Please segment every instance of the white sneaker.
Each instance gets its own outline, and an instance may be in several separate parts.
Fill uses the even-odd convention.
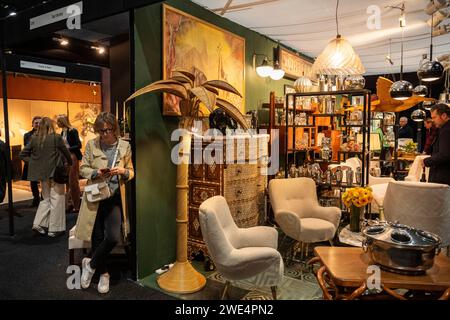
[[[100,275],[100,277],[98,285],[98,292],[102,294],[108,293],[109,291],[109,285],[110,275],[107,273]]]
[[[81,282],[81,286],[83,289],[87,289],[90,285],[92,278],[95,272],[95,269],[93,269],[90,267],[90,263],[91,259],[89,258],[84,258],[82,261],[82,271]]]

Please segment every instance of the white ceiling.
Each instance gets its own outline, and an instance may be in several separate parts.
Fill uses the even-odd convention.
[[[224,8],[228,4],[228,9],[223,16],[237,23],[300,51],[311,57],[317,57],[329,41],[336,37],[336,0],[231,0],[191,0],[194,2],[211,10]],[[366,70],[365,75],[396,73],[400,71],[401,31],[399,23],[400,10],[385,7],[391,5],[401,5],[402,0],[340,0],[338,13],[339,33],[350,42],[359,55]],[[415,72],[423,54],[429,54],[430,40],[430,27],[426,22],[430,17],[424,10],[430,0],[405,0],[406,25],[404,29],[404,72]],[[433,57],[446,53],[450,53],[450,34],[433,37]],[[367,10],[370,5],[377,5],[381,11],[381,30],[369,30],[367,25],[370,15]],[[393,66],[386,62],[385,57],[389,52],[390,47]],[[448,23],[448,19],[442,23]],[[222,12],[216,11],[217,15]]]

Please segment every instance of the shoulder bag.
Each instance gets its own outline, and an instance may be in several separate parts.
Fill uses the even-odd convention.
[[[54,137],[54,143],[55,151],[57,151],[57,155],[56,159],[55,164],[55,170],[53,178],[54,182],[61,184],[67,184],[69,181],[69,177],[70,167],[65,165],[61,158],[61,153],[56,147],[56,143],[55,134]],[[57,160],[58,162],[57,164],[56,162]]]
[[[108,183],[111,178],[106,179],[108,180],[102,182],[88,185],[86,185],[84,191],[86,195],[87,200],[92,203],[101,201],[111,197],[111,192]],[[118,142],[115,152],[112,164],[111,166],[114,167],[117,160],[118,153],[119,149],[119,144]]]

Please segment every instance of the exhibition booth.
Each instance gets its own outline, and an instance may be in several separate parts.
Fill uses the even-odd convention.
[[[287,28],[299,21],[280,26],[256,25],[252,4],[219,3],[214,10],[206,1],[169,0],[165,1],[133,1],[109,7],[103,14],[93,14],[98,5],[84,3],[81,30],[65,30],[61,23],[52,31],[62,39],[90,42],[94,52],[103,46],[108,54],[106,60],[63,54],[45,48],[25,50],[27,41],[31,43],[40,37],[31,35],[22,43],[10,42],[11,54],[27,54],[30,61],[40,55],[40,64],[67,66],[84,57],[83,67],[97,70],[91,79],[57,75],[49,71],[39,74],[7,70],[7,105],[9,117],[9,141],[13,168],[22,168],[17,155],[23,147],[23,138],[35,115],[55,116],[66,113],[84,143],[94,137],[93,122],[101,111],[113,112],[121,127],[121,134],[131,145],[135,177],[128,185],[129,234],[126,253],[134,280],[145,286],[181,299],[278,299],[282,300],[345,299],[411,299],[417,296],[446,299],[450,298],[450,202],[450,187],[447,178],[450,149],[447,142],[427,141],[428,125],[449,131],[449,33],[435,34],[434,60],[424,59],[422,49],[414,47],[404,55],[404,37],[405,26],[402,18],[411,14],[422,30],[431,28],[423,20],[433,15],[427,1],[417,4],[415,10],[393,5],[389,14],[392,37],[401,49],[386,56],[388,67],[367,60],[369,55],[384,56],[392,41],[377,33],[384,45],[371,54],[357,55],[362,50],[372,50],[361,45],[353,47],[345,37],[352,24],[346,24],[342,15],[350,13],[350,8],[344,4],[338,20],[338,7],[328,8],[344,28],[342,37],[333,25],[333,37],[323,35],[324,45],[317,53],[309,40],[289,40],[289,31],[276,33],[276,28]],[[79,263],[91,244],[77,239],[73,228],[67,240],[72,262]],[[383,280],[380,288],[367,288],[368,266],[378,266]],[[267,2],[255,5],[287,14],[286,5]],[[20,178],[13,171],[13,186],[20,187]],[[436,165],[445,173],[436,178]],[[320,16],[316,7],[311,21]]]

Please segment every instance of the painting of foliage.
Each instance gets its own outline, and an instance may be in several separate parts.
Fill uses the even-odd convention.
[[[225,91],[221,91],[219,97],[236,106],[241,112],[245,113],[244,99],[245,95],[245,39],[164,4],[163,15],[163,73],[164,79],[170,78],[175,70],[186,70],[194,74],[196,81],[195,86],[201,85],[207,80],[222,80],[227,82],[237,89],[242,95],[241,97]],[[163,115],[180,115],[179,98],[170,94],[164,94]]]

